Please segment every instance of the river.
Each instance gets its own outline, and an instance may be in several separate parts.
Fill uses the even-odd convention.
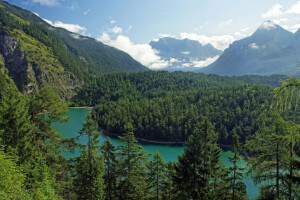
[[[78,132],[82,127],[82,123],[84,122],[88,109],[82,108],[70,108],[68,113],[71,117],[69,121],[61,123],[57,122],[52,124],[56,131],[60,132],[62,136],[68,138],[72,138],[78,136]],[[162,156],[165,161],[174,161],[177,159],[177,155],[183,153],[183,146],[166,145],[152,144],[141,143],[143,149],[149,153],[154,153],[158,151]],[[244,178],[243,181],[247,187],[247,191],[251,199],[258,194],[258,188],[256,187],[251,179]],[[233,152],[229,151],[221,151],[221,160],[227,167],[230,165],[229,158],[233,156]],[[111,138],[111,142],[116,146],[120,145],[121,143],[117,138]],[[101,134],[101,138],[100,142],[101,144],[105,141],[107,136],[105,134]],[[79,142],[85,144],[87,141],[87,137],[81,137]],[[240,164],[240,166],[245,167],[247,162],[243,160]],[[79,152],[75,152],[75,154],[71,155],[70,154],[67,156],[77,156]]]

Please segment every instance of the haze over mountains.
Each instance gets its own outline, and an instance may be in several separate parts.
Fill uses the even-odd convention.
[[[158,54],[162,59],[166,60],[171,64],[163,70],[174,71],[179,71],[177,70],[186,71],[194,71],[200,67],[206,66],[215,61],[222,52],[222,51],[215,48],[210,44],[203,45],[197,41],[193,40],[186,39],[180,40],[175,38],[169,37],[160,38],[158,41],[151,41],[150,43],[151,47],[159,52]]]
[[[284,74],[294,74],[298,72],[297,63],[300,59],[300,30],[293,34],[271,21],[264,21],[261,25],[251,36],[235,41],[223,52],[215,48],[209,44],[203,46],[197,41],[187,39],[181,40],[169,37],[161,38],[157,41],[151,41],[150,45],[159,52],[159,54],[163,59],[168,60],[170,64],[167,68],[163,68],[163,70],[174,71],[190,71],[215,74],[232,76],[243,75],[261,75]]]

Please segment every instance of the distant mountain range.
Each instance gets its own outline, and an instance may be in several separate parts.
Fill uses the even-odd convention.
[[[203,66],[207,66],[211,60],[215,59],[223,52],[215,48],[210,44],[203,45],[197,41],[186,39],[181,40],[170,37],[165,37],[160,39],[157,41],[151,41],[150,43],[151,47],[157,51],[159,56],[163,59],[168,61],[170,65],[166,68],[163,68],[163,70],[174,71],[194,71],[198,69]]]
[[[297,63],[300,59],[300,29],[294,34],[284,29],[280,26],[275,24],[271,21],[265,21],[252,35],[243,39],[233,42],[214,63],[211,64],[207,67],[199,70],[199,72],[210,73],[214,74],[235,76],[242,75],[260,75],[283,74],[294,74],[300,71],[297,67]]]

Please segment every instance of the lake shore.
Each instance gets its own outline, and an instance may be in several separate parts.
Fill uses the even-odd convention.
[[[154,144],[169,145],[174,145],[181,146],[185,143],[183,142],[173,142],[163,141],[147,140],[149,139],[137,138],[137,137],[135,138],[139,141],[138,142],[146,144]],[[100,131],[104,133],[106,135],[114,138],[118,138],[119,135],[112,133],[109,132],[103,129],[100,129]]]
[[[168,145],[183,146],[185,142],[176,142],[160,141],[150,140],[141,138],[137,138],[137,137],[135,138],[139,141],[138,142],[145,144],[153,144],[164,145]],[[104,133],[106,135],[114,138],[118,138],[119,135],[112,133],[100,128],[100,131]],[[217,144],[224,150],[231,150],[231,145],[229,145]]]
[[[91,111],[92,113],[93,107],[83,106],[81,107],[70,107],[68,108],[75,109],[88,109],[90,113]]]

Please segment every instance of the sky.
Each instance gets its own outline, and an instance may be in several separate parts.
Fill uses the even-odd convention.
[[[149,41],[168,36],[180,39],[186,38],[199,41],[203,45],[210,43],[217,49],[224,50],[234,41],[251,35],[260,25],[263,21],[270,20],[288,30],[295,33],[300,27],[300,0],[6,0],[10,3],[35,13],[52,25],[65,28],[72,32],[92,37],[106,44],[117,48],[128,53],[135,59],[150,68],[162,68],[169,65],[168,61],[162,60],[159,56],[157,51],[151,48]],[[210,62],[203,61],[205,64]]]

